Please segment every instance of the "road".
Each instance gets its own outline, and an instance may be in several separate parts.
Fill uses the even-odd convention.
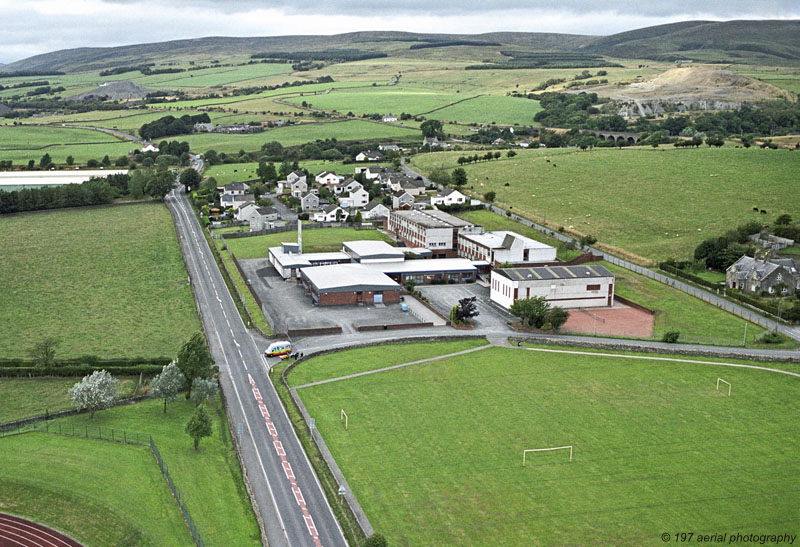
[[[264,522],[269,546],[325,546],[348,545],[328,503],[321,486],[269,378],[267,364],[253,337],[242,321],[181,186],[168,195],[166,202],[173,215],[198,306],[212,355],[220,370],[220,381],[233,427],[239,437],[239,450],[252,490],[256,509]]]

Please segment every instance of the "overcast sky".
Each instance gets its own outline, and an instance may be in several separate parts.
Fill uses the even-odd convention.
[[[502,31],[550,32],[603,35],[659,24],[695,19],[718,20],[745,19],[800,19],[800,3],[796,0],[616,0],[608,2],[593,0],[561,0],[557,1],[505,0],[501,2],[480,0],[169,0],[0,0],[0,62],[6,63],[54,50],[90,46],[112,46],[208,36],[264,36],[306,34],[333,34],[363,30],[394,30],[414,32],[473,33]]]

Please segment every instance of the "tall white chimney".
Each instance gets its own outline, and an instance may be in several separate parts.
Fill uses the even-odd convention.
[[[297,241],[300,255],[301,254],[303,253],[302,238],[302,222],[298,217],[297,224]]]

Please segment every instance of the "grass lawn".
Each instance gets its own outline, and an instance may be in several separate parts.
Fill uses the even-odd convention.
[[[188,529],[149,448],[105,441],[40,433],[27,433],[0,438],[0,495],[3,510],[47,524],[72,536],[87,545],[119,546],[124,545],[194,545]]]
[[[243,303],[254,323],[261,331],[267,335],[271,335],[272,331],[256,301],[239,272],[233,260],[230,255],[222,246],[222,240],[215,240],[214,243],[217,247],[221,258],[239,295],[244,297]],[[246,318],[242,318],[246,324]]]
[[[365,240],[378,240],[390,242],[387,236],[376,230],[358,230],[351,228],[323,228],[303,231],[303,251],[307,253],[322,252],[333,252],[341,250],[342,243],[346,241]],[[296,233],[291,231],[251,237],[225,240],[229,249],[233,252],[237,259],[262,258],[267,258],[269,247],[280,246],[281,241],[296,241]]]
[[[217,399],[210,408],[213,424],[212,436],[202,439],[199,451],[193,450],[193,441],[184,431],[185,425],[195,410],[194,404],[179,397],[178,401],[169,404],[167,413],[163,414],[163,400],[152,400],[97,412],[93,420],[87,415],[79,415],[59,420],[63,423],[135,431],[152,435],[176,485],[182,493],[192,518],[207,545],[260,545],[260,533],[246,493],[239,465],[228,430],[221,402]],[[151,455],[148,462],[158,472],[158,468]],[[170,544],[162,540],[161,545]]]
[[[375,530],[385,535],[391,545],[484,545],[498,542],[509,545],[570,544],[659,545],[665,531],[779,533],[795,525],[800,497],[800,465],[795,448],[800,439],[798,379],[773,373],[724,367],[622,358],[532,352],[503,348],[494,348],[440,361],[298,390]],[[526,468],[522,468],[522,449],[573,445],[573,462],[565,451],[530,454]],[[734,385],[731,398],[714,390],[719,375]],[[342,407],[349,415],[349,428],[346,432],[339,417]],[[385,347],[385,359],[397,349]]]
[[[29,417],[43,415],[47,412],[51,413],[74,408],[67,391],[81,378],[0,378],[0,424]],[[119,381],[118,390],[119,396],[125,398],[133,396],[138,382],[138,377],[116,377]]]
[[[703,239],[721,236],[725,231],[751,220],[768,222],[783,213],[800,217],[800,195],[796,191],[797,159],[795,153],[785,150],[739,149],[730,146],[714,149],[681,150],[665,146],[660,148],[600,149],[581,151],[560,149],[522,151],[515,157],[464,166],[469,176],[468,187],[478,194],[495,190],[499,204],[545,219],[554,226],[573,227],[573,232],[595,235],[601,242],[653,260],[688,257]],[[426,173],[438,168],[455,169],[459,151],[416,155],[411,163]],[[769,215],[758,215],[751,210],[756,206],[767,211]]]
[[[92,355],[103,357],[174,356],[180,347],[200,326],[171,216],[162,204],[139,204],[107,208],[75,209],[14,215],[3,219],[3,229],[0,233],[0,248],[4,248],[4,259],[0,264],[0,277],[3,281],[4,299],[0,311],[3,334],[0,338],[0,357],[25,357],[28,349],[46,337],[60,338],[57,357]]]
[[[453,353],[486,345],[488,340],[482,338],[439,342],[415,342],[392,346],[393,351],[389,354],[384,346],[366,347],[343,352],[339,352],[312,358],[297,365],[288,376],[288,384],[293,387],[319,381],[414,361],[431,357]]]

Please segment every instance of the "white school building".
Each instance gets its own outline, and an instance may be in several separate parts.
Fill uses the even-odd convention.
[[[542,297],[553,306],[565,308],[611,307],[614,300],[614,275],[602,266],[594,264],[573,266],[554,266],[523,268],[497,268],[492,270],[490,299],[508,310],[516,300],[535,297]]]

